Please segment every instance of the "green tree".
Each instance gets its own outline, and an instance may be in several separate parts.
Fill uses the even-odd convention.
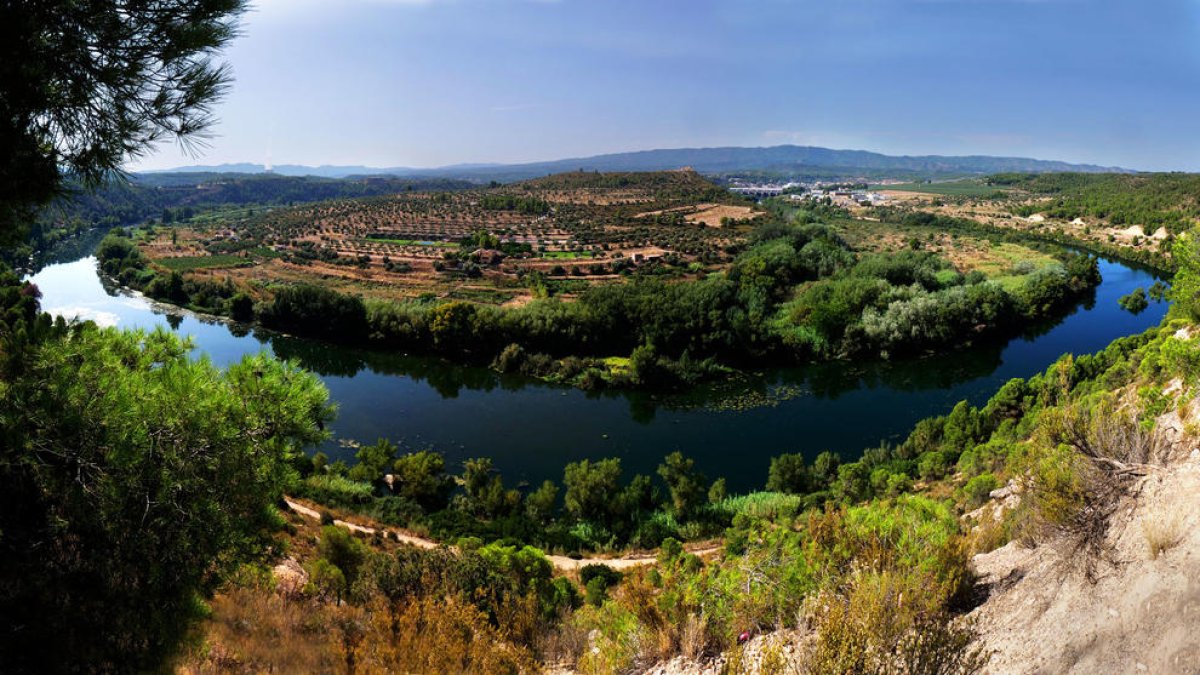
[[[327,600],[341,600],[347,590],[347,583],[345,575],[342,570],[325,558],[317,558],[308,565],[309,582],[312,587],[312,592]]]
[[[212,107],[225,91],[230,72],[213,58],[237,33],[237,19],[246,6],[245,0],[165,0],[148,4],[129,0],[99,0],[83,3],[66,0],[0,3],[0,26],[4,26],[4,39],[0,41],[0,200],[0,240],[12,239],[29,226],[37,209],[66,192],[67,181],[75,178],[92,187],[118,170],[126,160],[142,155],[156,142],[170,137],[189,144],[200,138],[213,122]]]
[[[543,525],[549,523],[554,515],[557,503],[559,488],[554,482],[547,480],[537,489],[526,496],[525,502],[527,515],[536,522]]]
[[[705,496],[705,488],[706,480],[703,474],[696,470],[694,460],[686,457],[680,452],[676,451],[666,456],[658,468],[658,474],[666,484],[670,495],[672,508],[677,516],[688,517],[700,505]]]
[[[728,496],[728,492],[725,478],[722,477],[715,480],[710,487],[708,493],[708,499],[711,504],[719,504],[725,500]]]
[[[372,483],[376,483],[382,480],[384,474],[393,462],[397,449],[389,440],[381,438],[374,444],[360,447],[356,454],[357,463],[350,471],[349,477],[353,480]]]
[[[809,472],[801,453],[779,455],[771,459],[766,486],[767,491],[801,494],[809,491],[811,482]]]
[[[609,521],[612,515],[612,506],[619,491],[619,483],[621,472],[620,460],[615,457],[594,462],[585,459],[565,466],[563,484],[565,488],[564,503],[567,512],[577,519],[604,523]]]
[[[823,489],[828,488],[837,477],[839,468],[841,464],[841,459],[837,454],[830,451],[822,451],[814,460],[811,473],[814,488],[819,489]]]
[[[863,462],[853,462],[838,467],[838,478],[833,485],[834,491],[841,499],[852,502],[858,502],[870,496],[870,470]]]
[[[413,501],[429,514],[445,508],[454,486],[453,479],[446,474],[444,458],[438,453],[430,451],[420,451],[402,456],[395,461],[393,468],[394,474],[393,490],[399,495]]]
[[[435,344],[444,349],[459,349],[464,348],[469,344],[474,333],[475,318],[477,313],[474,305],[464,302],[450,302],[436,307],[430,313],[429,330]]]
[[[331,413],[325,388],[314,376],[264,355],[250,356],[222,371],[206,359],[189,360],[190,344],[165,330],[123,332],[84,324],[64,339],[43,343],[24,365],[26,376],[9,380],[0,404],[0,552],[6,582],[0,585],[0,661],[16,669],[67,670],[83,663],[98,670],[157,669],[203,608],[197,600],[211,593],[238,564],[264,552],[279,518],[274,507],[294,475],[293,462],[304,446],[320,442]],[[36,648],[53,643],[54,651]]]
[[[322,529],[318,550],[321,557],[337,567],[344,575],[346,588],[352,587],[357,579],[360,571],[370,552],[366,544],[354,537],[348,529],[334,525],[325,525]]]
[[[464,487],[466,510],[478,516],[489,518],[498,518],[513,514],[520,507],[521,495],[517,490],[505,490],[502,477],[494,472],[492,460],[488,458],[477,458],[464,461],[464,471],[458,482]]]

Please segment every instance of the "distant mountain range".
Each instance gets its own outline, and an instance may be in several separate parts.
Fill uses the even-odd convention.
[[[839,150],[808,146],[782,145],[770,147],[738,147],[663,149],[599,155],[588,157],[515,164],[466,164],[424,169],[404,167],[329,166],[278,165],[271,168],[274,173],[292,176],[316,176],[336,178],[367,175],[386,175],[412,177],[441,177],[485,182],[493,180],[505,182],[576,170],[601,171],[653,171],[690,167],[704,174],[764,174],[799,177],[811,176],[824,177],[934,177],[980,175],[1005,172],[1041,173],[1070,171],[1132,173],[1129,169],[1026,158],[981,156],[892,156],[861,150]],[[239,163],[213,166],[194,166],[171,169],[170,172],[259,173],[267,171],[263,165]]]

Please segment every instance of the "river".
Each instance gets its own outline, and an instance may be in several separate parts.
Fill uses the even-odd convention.
[[[43,291],[42,307],[50,313],[128,328],[164,326],[193,338],[197,349],[221,366],[263,349],[295,360],[322,377],[339,409],[331,440],[322,448],[329,456],[353,462],[354,444],[387,437],[406,449],[436,448],[453,468],[469,457],[490,456],[509,485],[561,478],[563,465],[575,460],[620,457],[626,474],[653,472],[664,455],[680,449],[711,477],[726,476],[731,491],[742,492],[762,487],[772,455],[800,451],[810,458],[828,448],[850,459],[883,441],[901,441],[918,419],[947,412],[961,399],[980,404],[1011,377],[1027,377],[1043,370],[1063,353],[1093,353],[1120,337],[1137,333],[1161,322],[1167,304],[1154,302],[1138,316],[1118,308],[1117,299],[1139,286],[1147,287],[1156,280],[1151,273],[1115,261],[1101,260],[1102,282],[1091,297],[1063,319],[1006,342],[977,346],[914,360],[865,363],[838,362],[758,373],[735,383],[704,387],[685,396],[653,396],[636,392],[586,392],[423,357],[408,357],[351,349],[288,337],[195,315],[100,283],[94,257],[50,264],[30,278]]]

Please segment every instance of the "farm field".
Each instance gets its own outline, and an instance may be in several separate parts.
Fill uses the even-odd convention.
[[[579,172],[555,175],[511,185],[458,191],[408,192],[371,198],[334,200],[271,210],[228,210],[221,219],[210,215],[145,233],[138,243],[151,261],[169,270],[222,281],[228,279],[251,288],[267,284],[311,282],[368,297],[404,298],[430,294],[488,304],[521,303],[548,290],[569,293],[591,284],[614,282],[629,274],[701,275],[725,268],[761,213],[755,206],[688,170],[668,172],[599,174]]]
[[[963,180],[932,183],[907,183],[870,185],[869,189],[873,191],[894,191],[946,196],[982,197],[1004,192],[1001,188],[975,180]]]
[[[994,243],[984,238],[958,233],[949,233],[939,228],[895,223],[882,224],[875,221],[846,219],[838,222],[839,229],[850,245],[857,250],[873,252],[896,252],[904,249],[930,251],[947,258],[960,273],[981,272],[990,279],[1006,285],[1018,283],[1026,275],[1038,269],[1056,264],[1054,256],[1017,243],[1008,242]]]

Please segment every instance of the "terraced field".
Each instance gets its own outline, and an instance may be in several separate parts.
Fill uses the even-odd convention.
[[[631,273],[700,274],[718,270],[727,264],[760,213],[756,207],[690,171],[603,174],[580,172],[556,175],[506,186],[447,192],[406,192],[388,196],[330,201],[184,224],[143,241],[143,249],[158,265],[200,276],[224,277],[250,284],[310,280],[371,296],[412,296],[429,292],[490,303],[527,300],[548,279],[563,277],[562,288],[579,288],[579,283],[611,282]]]

